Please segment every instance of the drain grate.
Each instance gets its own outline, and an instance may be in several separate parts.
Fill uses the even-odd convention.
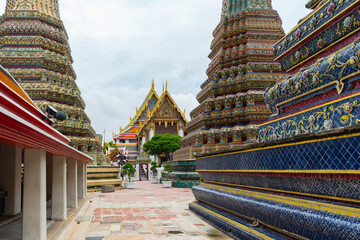
[[[184,232],[180,230],[171,230],[167,232],[170,234],[183,234]]]
[[[100,224],[118,224],[122,223],[122,221],[101,221]]]
[[[79,216],[76,220],[77,223],[83,222],[87,222],[91,221],[89,222],[93,221],[94,217],[95,216]]]

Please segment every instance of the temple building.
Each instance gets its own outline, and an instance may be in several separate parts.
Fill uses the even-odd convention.
[[[246,1],[228,0],[223,2],[223,7],[220,22],[212,33],[214,38],[211,44],[210,63],[206,72],[208,77],[201,86],[201,90],[197,95],[199,106],[190,112],[191,120],[187,125],[188,134],[182,141],[182,148],[174,154],[175,159],[180,160],[194,159],[194,154],[198,154],[223,149],[231,150],[240,145],[256,142],[258,125],[268,119],[271,114],[264,101],[265,89],[270,87],[285,76],[280,64],[274,61],[274,44],[285,35],[281,25],[281,20],[277,12],[272,9],[270,1]]]
[[[214,147],[212,151],[205,152],[201,150],[196,152],[196,168],[205,182],[192,188],[196,201],[190,204],[191,210],[240,239],[357,239],[360,235],[360,123],[360,34],[359,30],[360,8],[360,0],[339,1],[309,0],[305,6],[313,11],[304,18],[286,35],[275,44],[273,52],[275,60],[288,75],[283,75],[275,85],[266,90],[262,98],[267,103],[269,119],[256,127],[256,131],[250,136],[246,135],[246,141],[252,141],[232,149]],[[252,20],[242,22],[240,29],[245,28],[249,24],[261,23],[264,28],[272,26],[271,15],[278,15],[271,8],[271,0],[235,1],[224,0],[224,22],[235,14],[244,16],[256,14]],[[268,73],[260,73],[258,78],[266,77]],[[200,139],[205,146],[204,138]]]
[[[87,115],[84,110],[85,104],[75,80],[76,80],[76,75],[72,65],[73,61],[66,31],[59,14],[58,0],[25,1],[21,0],[7,0],[5,14],[0,17],[0,63],[18,82],[40,109],[45,112],[48,105],[50,105],[57,110],[65,112],[68,118],[65,121],[56,123],[55,128],[72,140],[70,145],[92,157],[95,162],[99,160],[105,161],[106,155],[102,154],[102,147],[95,138],[96,134]]]
[[[118,149],[126,149],[122,151],[128,153],[127,158],[128,160],[137,166],[136,179],[140,179],[140,175],[143,174],[143,178],[151,179],[149,160],[144,162],[140,159],[147,159],[142,152],[142,145],[151,139],[156,134],[175,134],[183,137],[187,133],[185,128],[187,121],[185,117],[185,110],[181,111],[169,93],[167,87],[167,82],[160,97],[156,94],[154,87],[154,80],[152,86],[144,101],[138,110],[137,108],[135,117],[130,117],[130,123],[124,128],[120,128],[120,133],[112,135]],[[161,163],[161,159],[156,156],[151,156],[151,160]]]

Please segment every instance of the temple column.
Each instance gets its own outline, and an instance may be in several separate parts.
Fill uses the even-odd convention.
[[[66,181],[66,157],[64,156],[53,156],[52,183],[52,219],[55,220],[66,220],[67,218],[67,194],[66,190],[67,186]]]
[[[86,163],[84,162],[80,162],[79,160],[78,165],[78,198],[80,199],[84,199],[86,196],[87,189],[86,188],[86,173],[87,169],[86,168]]]
[[[51,197],[52,195],[52,191],[53,183],[52,185],[53,178],[52,173],[53,175],[53,159],[54,155],[48,154],[46,156],[46,198],[48,201]]]
[[[24,156],[24,180],[23,199],[22,240],[31,240],[35,239],[40,240],[46,240],[46,167],[46,154],[45,149],[25,149]]]
[[[151,140],[151,139],[154,135],[154,130],[152,126],[150,128],[149,140]],[[154,156],[150,156],[151,161],[155,161],[155,160]]]
[[[67,203],[68,207],[73,208],[79,207],[78,206],[78,191],[77,186],[78,188],[77,181],[77,160],[72,159],[68,159],[67,162]]]
[[[14,147],[6,145],[0,145],[1,149],[0,150],[0,185],[5,189],[7,193],[7,197],[5,199],[5,215],[18,215],[21,211],[21,172],[22,152],[21,148]]]

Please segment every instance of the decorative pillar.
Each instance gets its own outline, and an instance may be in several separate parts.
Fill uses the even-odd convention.
[[[152,140],[151,139],[154,135],[154,130],[152,126],[150,129],[150,139],[148,140]]]
[[[66,163],[66,156],[53,156],[52,171],[52,220],[67,220],[67,193],[66,188],[67,190]]]
[[[22,153],[22,149],[20,148],[4,145],[0,145],[1,148],[0,153],[0,185],[5,188],[7,192],[7,196],[5,199],[5,215],[16,215],[21,213],[21,171]]]
[[[68,159],[67,162],[67,201],[68,207],[73,208],[79,207],[78,206],[78,199],[77,192],[78,194],[77,186],[78,188],[77,181],[77,161],[73,159]]]
[[[86,177],[83,176],[86,176],[86,164],[87,163],[78,161],[78,198],[80,199],[84,199],[86,196],[86,190],[87,192],[86,185]]]
[[[134,175],[134,177],[136,180],[140,180],[140,164],[136,164],[135,167],[136,171]],[[130,178],[130,176],[128,177]],[[128,180],[130,181],[130,179]]]
[[[47,229],[46,220],[46,154],[45,149],[25,149],[24,156],[24,180],[23,199],[22,240],[31,240],[35,239],[40,240],[46,240],[46,227]]]
[[[143,146],[146,142],[146,139],[144,135],[143,135],[141,139],[140,153],[141,152],[143,151]]]
[[[184,132],[182,128],[182,126],[179,130],[179,136],[184,137]]]

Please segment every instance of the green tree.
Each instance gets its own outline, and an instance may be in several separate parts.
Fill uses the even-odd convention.
[[[177,135],[172,135],[168,134],[158,135],[156,133],[156,135],[152,137],[150,141],[146,142],[143,146],[144,147],[144,151],[149,152],[150,155],[156,155],[158,156],[162,154],[165,154],[166,158],[166,162],[167,161],[171,160],[172,153],[181,148],[180,141],[183,138]]]
[[[157,162],[153,161],[151,163],[151,168],[150,169],[153,173],[153,177],[155,178],[156,177],[157,169],[155,168],[161,167],[160,163],[158,166]]]
[[[129,162],[127,162],[123,167],[123,173],[126,177],[127,174],[129,182],[131,182],[131,178],[136,171],[135,167]]]

